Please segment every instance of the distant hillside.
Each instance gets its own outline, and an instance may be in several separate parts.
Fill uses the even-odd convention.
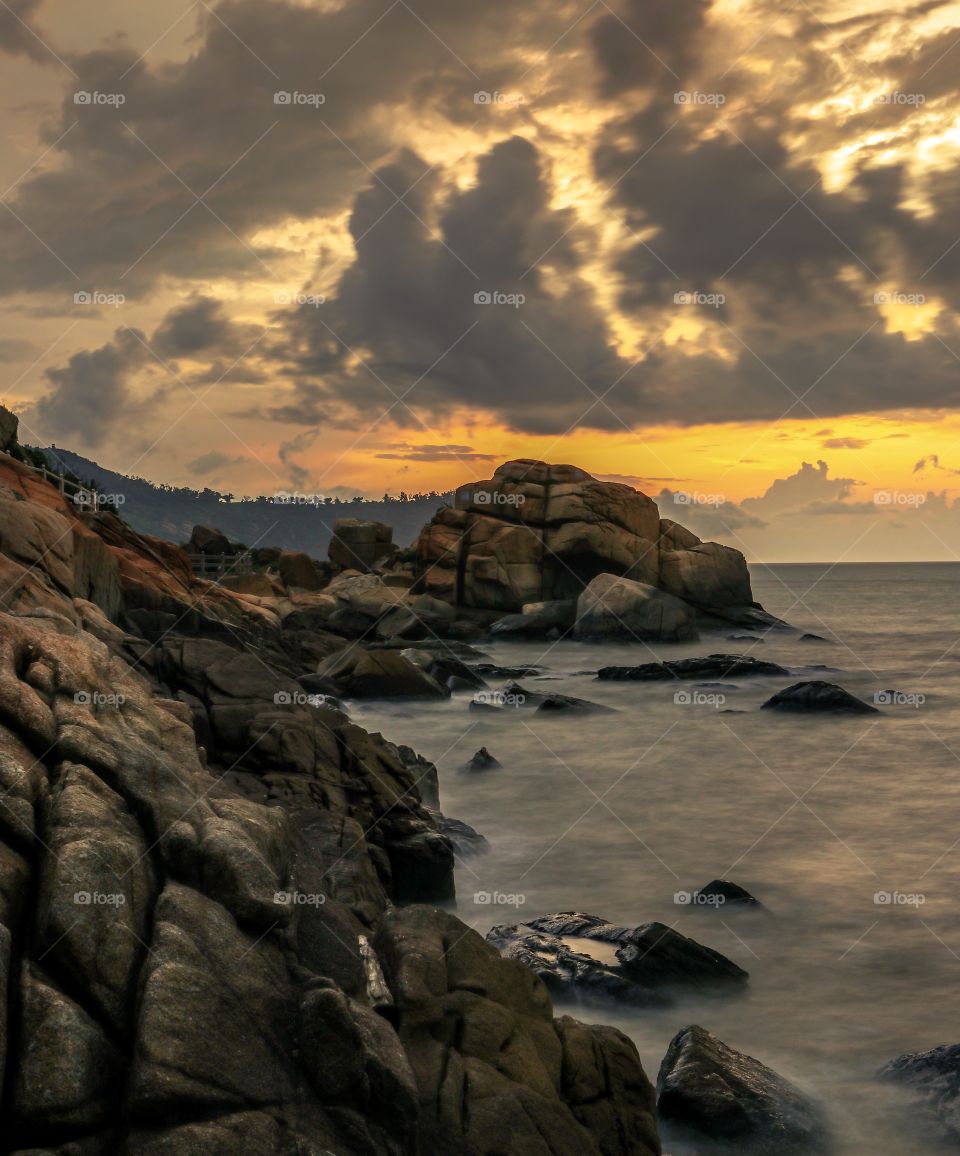
[[[443,502],[452,503],[453,494],[403,494],[380,501],[327,499],[320,505],[277,504],[270,497],[236,500],[230,495],[207,489],[175,488],[108,470],[71,451],[53,447],[41,449],[53,469],[63,469],[84,482],[93,483],[101,493],[123,495],[124,501],[117,509],[136,530],[181,544],[189,539],[194,524],[205,524],[222,530],[230,539],[251,546],[273,546],[304,551],[314,557],[325,557],[336,519],[349,517],[382,521],[394,527],[394,541],[403,546],[409,545]]]

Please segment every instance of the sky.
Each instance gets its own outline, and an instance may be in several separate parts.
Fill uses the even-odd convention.
[[[1,0],[0,114],[6,143],[0,158],[0,398],[21,416],[23,441],[67,447],[119,472],[250,495],[289,491],[345,495],[454,488],[517,456],[572,463],[655,496],[665,513],[762,561],[960,559],[960,330],[960,111],[960,2],[685,0],[532,0],[525,4],[447,0]]]

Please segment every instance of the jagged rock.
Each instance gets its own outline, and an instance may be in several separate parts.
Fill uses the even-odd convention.
[[[706,657],[697,657],[649,663],[631,667],[611,666],[602,668],[596,673],[599,680],[629,681],[652,681],[678,679],[714,679],[730,677],[771,676],[789,675],[789,671],[777,664],[741,655],[713,654]]]
[[[879,713],[876,708],[855,697],[841,687],[831,683],[815,680],[795,684],[777,693],[761,705],[763,709],[798,712],[867,713]]]
[[[915,1094],[924,1132],[939,1142],[955,1146],[960,1142],[960,1044],[935,1047],[930,1051],[904,1054],[886,1064],[879,1073],[882,1079],[896,1082]]]
[[[530,967],[558,994],[587,996],[642,1006],[670,1003],[673,989],[739,987],[747,981],[748,974],[723,955],[657,922],[631,927],[613,925],[597,916],[568,912],[533,918],[522,924],[493,927],[487,938],[508,958],[516,959]]]
[[[657,1083],[659,1117],[686,1133],[723,1145],[725,1151],[752,1156],[807,1156],[828,1151],[828,1133],[818,1106],[783,1077],[750,1056],[736,1051],[696,1024],[682,1030],[673,1038],[660,1068]]]
[[[475,670],[446,650],[435,651],[420,649],[408,649],[401,652],[403,657],[424,670],[439,683],[453,690],[486,689],[488,684]]]
[[[449,696],[449,690],[420,667],[398,653],[390,651],[366,651],[356,645],[322,663],[317,672],[320,677],[331,680],[345,698],[443,698]]]
[[[462,770],[471,772],[480,771],[484,771],[501,768],[502,764],[488,751],[486,747],[481,747],[464,766]]]

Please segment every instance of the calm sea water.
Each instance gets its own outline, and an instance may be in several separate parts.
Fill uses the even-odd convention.
[[[351,711],[357,721],[421,752],[439,765],[442,809],[486,834],[492,850],[458,868],[458,915],[479,930],[556,910],[582,910],[630,925],[657,919],[723,952],[752,974],[746,996],[683,1000],[667,1011],[577,1008],[578,1018],[614,1024],[632,1036],[652,1080],[671,1036],[690,1023],[701,1023],[730,1045],[762,1060],[823,1101],[837,1134],[839,1154],[939,1152],[915,1134],[901,1093],[873,1080],[877,1067],[898,1054],[960,1040],[960,564],[754,566],[754,595],[767,609],[827,642],[772,635],[758,643],[726,640],[729,630],[696,643],[670,646],[502,643],[486,648],[495,662],[543,665],[556,681],[523,680],[538,689],[577,695],[618,708],[619,714],[574,718],[469,712],[469,695],[431,706],[370,705]],[[598,667],[716,652],[748,653],[779,663],[801,678],[826,678],[867,699],[891,689],[916,698],[883,708],[881,716],[793,717],[757,711],[762,701],[796,678],[732,680],[731,686],[686,688],[726,696],[725,703],[675,703],[676,684],[600,683],[584,672]],[[693,909],[674,900],[717,877],[733,879],[764,901],[771,915]],[[467,776],[459,769],[483,745],[503,763],[503,770]],[[695,1151],[666,1134],[664,1149],[678,1156]],[[498,893],[500,903],[475,902],[478,893]]]

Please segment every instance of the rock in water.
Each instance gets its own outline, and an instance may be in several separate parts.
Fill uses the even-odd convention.
[[[672,679],[713,679],[729,677],[772,676],[784,676],[791,672],[777,664],[743,655],[714,654],[707,656],[641,664],[633,667],[611,666],[602,668],[596,673],[599,680],[631,681],[664,681]]]
[[[592,580],[581,595],[577,605],[577,619],[574,629],[575,638],[586,640],[655,641],[694,641],[699,638],[695,613],[689,605],[674,596],[648,584],[604,573]]]
[[[955,1146],[960,1145],[960,1044],[938,1047],[926,1052],[904,1054],[889,1062],[880,1072],[881,1078],[894,1081],[916,1092],[921,1108],[921,1115],[926,1131],[941,1142]]]
[[[808,712],[855,713],[879,713],[876,708],[855,697],[838,685],[817,680],[797,683],[779,692],[762,704],[762,709],[772,709],[784,711]]]
[[[828,1151],[827,1129],[818,1106],[783,1077],[754,1058],[733,1050],[704,1028],[695,1025],[683,1029],[672,1039],[657,1079],[658,1109],[661,1119],[683,1130],[724,1145],[724,1150],[744,1156],[807,1156]]]
[[[626,578],[661,589],[706,614],[745,625],[779,625],[754,604],[744,555],[730,548],[707,542],[660,515],[651,498],[623,484],[599,481],[577,467],[524,459],[500,465],[491,479],[459,488],[455,508],[442,508],[421,533],[416,546],[421,584],[427,593],[454,604],[511,613],[531,604],[577,599],[592,580],[603,574]],[[534,630],[532,625],[512,621],[501,628],[505,632]],[[548,629],[564,630],[560,623]]]
[[[614,708],[573,697],[551,693],[547,694],[531,691],[512,681],[497,691],[477,693],[471,703],[471,709],[503,711],[514,710],[530,710],[539,713],[570,713],[579,714],[602,713],[615,713]]]
[[[464,766],[462,770],[471,772],[476,771],[485,771],[493,769],[499,769],[502,765],[499,760],[490,753],[485,746],[478,750]]]
[[[766,909],[762,903],[741,886],[730,881],[717,879],[710,882],[693,895],[705,898],[695,901],[703,905],[725,910],[732,908],[748,908],[759,911]]]
[[[609,1000],[641,1006],[656,1006],[671,1002],[678,988],[707,990],[742,987],[749,974],[721,954],[657,922],[631,927],[614,925],[599,917],[571,911],[533,918],[525,924],[497,926],[486,937],[507,957],[515,959],[534,970],[555,993]]]

